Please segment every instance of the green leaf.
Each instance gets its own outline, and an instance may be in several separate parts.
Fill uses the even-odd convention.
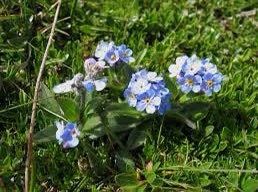
[[[141,62],[145,56],[147,52],[147,48],[144,49],[140,52],[142,53],[139,53],[138,57],[137,55],[136,64],[134,65],[139,66],[137,65],[141,64]]]
[[[176,84],[175,80],[171,79],[168,75],[164,75],[164,79],[166,84],[166,87],[171,91],[169,92],[173,93],[172,99],[173,98],[177,97],[178,93],[179,93],[177,84]]]
[[[244,183],[242,186],[243,190],[247,192],[256,192],[258,189],[258,180],[250,178],[248,178]]]
[[[115,114],[109,113],[107,117],[110,130],[113,132],[122,132],[130,129],[135,128],[140,124],[143,123],[143,120],[139,118],[137,118],[130,116],[126,116],[122,114],[118,115],[119,114]]]
[[[180,121],[184,123],[189,127],[193,129],[196,129],[196,124],[192,121],[182,114],[178,112],[171,110],[167,112],[165,117],[167,118],[165,119],[175,119]]]
[[[144,114],[136,110],[135,109],[135,108],[129,106],[128,103],[124,102],[122,103],[113,103],[109,105],[106,109],[106,111],[109,111],[107,112],[120,115],[124,115],[137,117],[144,116]]]
[[[155,181],[156,177],[156,176],[155,172],[151,171],[152,172],[147,172],[146,171],[145,176],[149,184],[151,184]]]
[[[94,114],[94,115],[89,116],[86,120],[85,124],[83,126],[82,131],[87,134],[89,134],[91,139],[95,139],[99,137],[104,135],[105,133],[104,126],[102,122],[100,117],[98,115]]]
[[[193,102],[189,103],[183,104],[182,109],[181,108],[180,113],[185,114],[187,117],[192,119],[196,121],[199,121],[203,119],[207,116],[210,107],[209,103],[203,102]]]
[[[145,143],[146,137],[146,130],[141,130],[139,126],[138,128],[132,130],[129,135],[127,142],[127,144],[126,144],[128,149],[131,150],[136,148],[140,146]]]
[[[118,151],[116,155],[115,154],[117,165],[117,166],[120,172],[133,172],[135,169],[135,164],[133,160],[131,155],[130,154],[127,150],[122,150]]]
[[[78,104],[72,99],[68,98],[60,98],[59,97],[58,102],[61,108],[64,113],[64,117],[68,120],[72,122],[74,122],[78,120],[79,119],[79,115],[80,113]]]
[[[133,186],[135,187],[139,185],[140,183],[137,178],[137,174],[135,173],[122,173],[118,175],[116,175],[115,179],[116,183],[120,186],[125,186],[130,187],[128,186]]]
[[[145,192],[146,190],[145,189],[147,186],[147,184],[141,184],[143,185],[139,184],[138,186],[127,186],[121,187],[122,191],[125,192]]]
[[[205,130],[205,135],[206,137],[210,135],[213,131],[214,130],[214,126],[210,125],[206,127]]]
[[[56,135],[55,137],[57,129],[57,128],[53,126],[49,126],[51,127],[45,128],[43,129],[38,132],[34,135],[34,140],[36,143],[40,143],[52,141],[56,139]]]
[[[54,97],[54,93],[48,89],[48,87],[44,84],[42,83],[40,87],[39,95],[38,96],[39,100],[39,104],[41,105],[50,111],[59,115],[63,115],[61,113],[61,109],[58,103],[55,99]]]

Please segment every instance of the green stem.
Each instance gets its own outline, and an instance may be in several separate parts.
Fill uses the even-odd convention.
[[[86,96],[86,92],[81,90],[80,89],[80,93],[78,94],[80,94],[80,98],[78,99],[80,99],[79,103],[80,111],[79,120],[79,124],[82,124],[83,122],[84,112],[85,106]]]

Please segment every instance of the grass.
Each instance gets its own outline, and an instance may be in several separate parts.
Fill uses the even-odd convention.
[[[198,129],[194,131],[178,123],[160,125],[156,120],[147,125],[148,135],[145,145],[130,152],[137,169],[137,173],[145,176],[150,184],[151,176],[146,176],[146,170],[156,166],[155,175],[159,182],[148,185],[145,191],[221,191],[254,191],[258,189],[258,173],[240,172],[236,170],[257,170],[258,150],[258,104],[258,56],[257,15],[245,17],[237,16],[241,12],[258,8],[257,1],[232,0],[228,1],[219,0],[203,1],[171,1],[147,0],[131,1],[127,0],[93,1],[69,0],[63,1],[54,43],[51,47],[43,79],[45,84],[51,87],[83,69],[83,58],[91,55],[98,41],[104,39],[127,44],[134,52],[136,59],[133,67],[146,67],[161,73],[167,72],[167,67],[174,62],[176,57],[185,53],[189,55],[195,53],[201,57],[209,57],[227,77],[222,89],[219,93],[209,98],[203,96],[183,97],[181,92],[174,93],[173,102],[210,101],[213,106],[206,117],[198,120]],[[26,139],[26,133],[30,119],[33,90],[54,14],[54,10],[48,11],[54,1],[46,0],[38,0],[10,1],[0,0],[0,148],[0,191],[22,191],[23,186]],[[101,164],[112,167],[102,175],[93,173],[87,159],[87,142],[81,141],[77,149],[62,150],[56,142],[36,145],[34,149],[33,177],[34,191],[114,191],[121,185],[113,179],[118,175],[127,171],[112,166],[112,160],[107,158],[111,150],[105,137],[98,143],[93,143],[100,157]],[[41,108],[38,108],[36,130],[40,130],[53,124],[53,117]]]

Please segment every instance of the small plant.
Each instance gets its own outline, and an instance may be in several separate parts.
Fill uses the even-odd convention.
[[[114,133],[123,134],[124,131],[130,135],[130,130],[142,129],[138,126],[148,119],[154,118],[153,114],[167,118],[180,117],[182,121],[194,128],[195,123],[190,121],[184,114],[177,110],[176,106],[171,105],[173,91],[167,88],[166,83],[173,84],[173,78],[175,77],[178,84],[183,93],[204,93],[209,96],[214,92],[218,92],[221,88],[221,83],[223,78],[222,74],[218,72],[216,65],[212,64],[208,59],[200,59],[195,55],[190,57],[184,56],[177,57],[175,64],[171,64],[168,69],[171,79],[159,75],[155,72],[151,72],[143,69],[137,71],[128,65],[136,60],[132,56],[132,50],[123,44],[118,46],[111,42],[100,41],[95,51],[94,56],[86,59],[84,63],[85,75],[81,73],[76,74],[72,79],[55,86],[53,90],[56,94],[74,92],[76,96],[75,99],[65,100],[63,97],[58,104],[60,108],[60,114],[67,122],[56,122],[57,131],[56,138],[61,145],[65,148],[69,148],[77,146],[81,137],[87,137],[94,139],[108,134],[113,135]],[[118,81],[121,88],[117,87],[122,92],[108,102],[105,99],[113,89],[118,89],[114,85]],[[110,88],[103,94],[94,93],[96,92],[103,91],[106,87]],[[130,80],[126,81],[124,77],[129,74]],[[41,139],[41,134],[37,133],[36,138]],[[142,144],[145,138],[144,136],[139,143]],[[129,141],[130,145],[135,147],[135,144]],[[44,137],[44,141],[48,140]]]

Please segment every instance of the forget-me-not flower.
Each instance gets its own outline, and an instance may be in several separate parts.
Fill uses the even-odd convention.
[[[77,128],[76,124],[70,122],[66,124],[63,123],[65,122],[56,122],[56,125],[58,129],[56,133],[56,138],[61,145],[65,148],[71,148],[75,147],[79,144],[79,140],[78,138],[80,134],[79,130]]]
[[[201,76],[197,75],[193,75],[187,74],[186,75],[178,78],[178,80],[177,80],[180,86],[182,91],[185,93],[190,93],[188,92],[192,91],[196,93],[200,92],[201,90],[201,86],[202,80]]]
[[[113,48],[109,49],[106,53],[104,58],[106,62],[110,64],[110,66],[114,66],[115,64],[119,59],[119,54],[117,49],[116,48]]]
[[[82,82],[83,85],[85,89],[89,92],[91,92],[95,90],[97,91],[101,91],[106,87],[107,83],[107,78],[105,77],[100,78],[102,79],[89,79]]]
[[[202,89],[207,96],[211,96],[212,94],[212,92],[219,92],[221,88],[221,84],[223,77],[221,73],[214,74],[208,73],[203,76]]]
[[[183,65],[185,65],[188,58],[187,56],[181,56],[176,59],[176,63],[175,64],[171,64],[168,69],[170,74],[168,75],[171,77],[178,77],[180,75]]]
[[[148,72],[147,70],[143,69],[133,74],[131,79],[127,88],[124,92],[124,96],[130,106],[135,107],[139,111],[146,111],[146,113],[152,114],[156,112],[160,114],[164,114],[167,110],[169,110],[171,106],[170,103],[170,99],[171,95],[166,87],[162,77],[158,76],[156,72]]]
[[[136,60],[132,57],[132,53],[133,53],[131,49],[127,48],[127,46],[123,44],[117,47],[119,55],[120,60],[126,63],[130,63],[135,61]]]
[[[100,60],[104,60],[105,57],[107,52],[111,49],[113,49],[115,46],[113,41],[109,42],[106,42],[102,40],[103,41],[100,41],[96,48],[95,53],[95,57],[99,59]]]
[[[187,59],[186,64],[185,63],[182,67],[183,72],[186,74],[193,75],[197,74],[197,72],[199,72],[202,66],[202,63],[201,62],[196,55],[195,55],[191,56],[191,57]]]
[[[118,63],[122,63],[122,62],[126,63],[130,63],[135,61],[135,60],[132,56],[133,51],[126,46],[127,45],[122,44],[118,46],[115,45],[114,42],[110,42],[100,41],[96,49],[95,53],[95,57],[99,59],[99,60],[103,60],[107,62],[111,67],[116,65]]]
[[[177,81],[180,86],[181,90],[185,93],[193,92],[196,93],[202,92],[206,94],[211,96],[212,92],[217,92],[221,89],[221,85],[223,77],[221,73],[218,72],[217,66],[210,62],[210,60],[206,58],[207,59],[200,59],[195,55],[194,55],[190,57],[184,56],[177,58],[176,63],[176,65],[170,65],[169,69],[168,69],[170,73],[170,77],[176,77]]]
[[[138,95],[137,100],[138,98],[139,102],[137,102],[136,109],[139,111],[144,111],[146,108],[146,112],[150,114],[156,113],[155,112],[156,110],[159,106],[161,102],[161,98],[155,95],[155,91],[151,89],[142,94]]]

